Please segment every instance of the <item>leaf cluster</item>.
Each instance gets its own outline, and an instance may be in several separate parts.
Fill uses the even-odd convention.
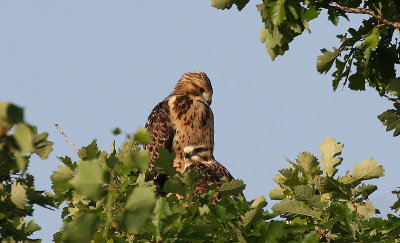
[[[35,223],[34,220],[27,220],[26,216],[32,216],[33,212],[33,205],[38,205],[47,208],[52,208],[54,205],[51,194],[36,190],[34,184],[34,177],[26,172],[31,155],[36,154],[42,159],[46,159],[51,151],[53,150],[52,145],[53,143],[47,140],[48,133],[37,134],[37,128],[24,122],[23,117],[23,109],[13,104],[5,102],[0,102],[0,236],[3,242],[14,242],[18,241],[30,242],[39,241],[31,238],[32,233],[40,229],[40,226]]]
[[[321,73],[327,73],[332,70],[332,87],[335,92],[341,83],[354,91],[364,91],[368,86],[376,90],[380,96],[387,98],[396,103],[400,103],[400,78],[396,69],[400,63],[400,47],[397,36],[396,25],[400,27],[400,5],[398,1],[392,0],[363,1],[359,0],[340,0],[336,1],[316,0],[264,0],[257,7],[264,25],[260,34],[260,39],[265,45],[268,53],[273,60],[279,55],[283,55],[289,48],[290,43],[305,30],[310,33],[309,22],[320,17],[321,13],[326,11],[328,18],[332,24],[338,25],[340,17],[348,19],[349,14],[364,13],[364,19],[359,27],[352,27],[347,29],[346,33],[337,36],[340,45],[330,51],[325,48],[321,49],[322,54],[317,57],[316,69]],[[394,129],[393,136],[398,136],[400,132],[400,110],[397,105],[394,109],[387,110],[378,117],[387,128],[387,132]],[[212,5],[223,10],[237,1],[231,0],[224,0],[224,5],[216,4],[221,1],[212,0]],[[237,7],[240,10],[245,6]]]
[[[159,156],[151,167],[147,151],[140,148],[151,141],[148,132],[142,127],[135,132],[133,137],[122,144],[118,151],[112,146],[110,153],[99,150],[95,141],[80,150],[81,156],[79,161],[74,162],[68,157],[59,157],[64,165],[58,167],[51,177],[55,194],[55,201],[57,205],[66,204],[62,211],[62,216],[65,226],[54,237],[54,242],[87,242],[91,240],[103,242],[134,242],[153,241],[162,242],[189,241],[211,241],[224,242],[231,241],[252,242],[268,238],[267,221],[270,216],[263,208],[267,205],[265,199],[261,197],[249,202],[242,197],[235,199],[229,195],[237,195],[241,193],[245,186],[242,180],[223,181],[220,188],[213,187],[206,193],[200,197],[192,197],[197,180],[202,176],[193,171],[189,173],[181,173],[176,171],[172,164],[174,155],[160,147]],[[221,200],[215,205],[214,200],[216,193],[221,194]],[[165,183],[153,178],[155,175],[166,178]]]
[[[287,159],[291,166],[285,169],[280,170],[280,174],[276,175],[273,180],[279,185],[269,192],[270,199],[281,201],[272,207],[274,213],[280,214],[287,222],[286,227],[293,230],[285,236],[287,240],[298,237],[299,234],[314,236],[322,242],[338,241],[343,242],[372,242],[384,240],[399,240],[399,218],[388,214],[388,220],[372,217],[380,211],[375,208],[368,197],[377,190],[377,186],[363,183],[371,179],[383,177],[384,168],[371,158],[355,165],[352,174],[348,171],[343,176],[336,176],[338,171],[337,167],[343,161],[340,157],[343,145],[339,143],[333,138],[326,137],[324,143],[320,144],[319,148],[322,154],[319,160],[309,152],[302,152],[294,162]]]

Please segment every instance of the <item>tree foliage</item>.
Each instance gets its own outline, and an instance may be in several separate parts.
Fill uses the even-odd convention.
[[[0,237],[3,242],[31,242],[38,241],[29,237],[34,232],[42,228],[32,220],[27,221],[26,216],[32,216],[33,212],[33,205],[38,205],[50,209],[54,207],[52,194],[42,191],[37,191],[34,186],[34,177],[25,171],[29,165],[29,159],[34,154],[38,155],[41,159],[46,159],[52,150],[52,142],[47,140],[48,133],[37,134],[37,128],[24,122],[23,115],[23,109],[7,102],[0,102]]]
[[[295,38],[306,31],[310,34],[309,22],[315,19],[327,17],[333,25],[339,25],[339,19],[349,20],[349,15],[362,14],[363,20],[360,26],[348,28],[347,32],[336,36],[340,44],[330,50],[325,48],[321,49],[322,54],[317,57],[316,69],[321,73],[327,73],[331,71],[333,91],[336,91],[340,84],[356,91],[362,91],[366,89],[366,85],[376,90],[379,95],[386,98],[394,103],[394,109],[387,110],[377,117],[387,127],[387,131],[394,130],[393,136],[398,136],[400,132],[400,78],[397,72],[400,61],[400,46],[397,38],[400,27],[400,2],[396,0],[378,0],[374,1],[346,0],[331,1],[327,0],[264,0],[257,7],[264,25],[260,34],[260,40],[265,44],[268,53],[273,61],[278,55],[282,55],[289,49],[289,45]],[[240,11],[248,1],[239,4],[233,0],[227,0],[222,4],[216,4],[221,1],[212,0],[212,6],[221,9],[231,8],[235,3]]]
[[[74,161],[68,157],[58,157],[63,164],[50,176],[54,193],[35,191],[33,184],[34,178],[26,172],[31,153],[35,153],[46,159],[52,149],[46,133],[37,134],[36,128],[23,122],[21,108],[11,104],[1,103],[0,115],[2,132],[0,147],[2,181],[1,185],[0,236],[4,242],[23,241],[37,241],[28,237],[41,228],[32,221],[26,222],[24,218],[32,215],[34,204],[49,208],[61,207],[62,228],[54,236],[54,242],[258,242],[373,242],[378,241],[393,242],[400,241],[400,217],[390,214],[384,219],[376,216],[379,212],[368,198],[378,187],[365,182],[384,176],[384,168],[371,158],[355,164],[353,172],[340,173],[338,166],[344,160],[340,157],[343,146],[333,138],[326,137],[319,147],[321,154],[320,159],[308,152],[301,152],[294,161],[287,159],[291,166],[280,171],[273,179],[278,185],[269,192],[270,199],[277,201],[272,207],[272,213],[265,209],[267,202],[263,196],[248,201],[244,198],[233,199],[230,195],[238,195],[245,187],[243,180],[223,181],[220,188],[213,187],[203,195],[196,198],[192,197],[195,185],[200,176],[197,172],[179,173],[171,166],[174,156],[161,147],[160,156],[151,168],[148,153],[141,146],[151,141],[146,129],[140,128],[116,150],[113,141],[110,152],[99,150],[95,139],[80,150],[79,161]],[[165,174],[168,180],[162,185],[153,178],[154,173]],[[222,194],[220,202],[212,202],[216,192]],[[392,207],[396,212],[399,208],[400,198]],[[18,163],[18,154],[23,157]]]

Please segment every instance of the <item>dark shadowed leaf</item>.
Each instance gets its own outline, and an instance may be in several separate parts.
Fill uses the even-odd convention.
[[[99,220],[99,219],[96,215],[92,214],[85,214],[68,223],[65,227],[64,237],[64,241],[62,242],[69,243],[74,243],[78,242],[82,243],[91,242],[92,236],[96,229],[96,226]]]
[[[84,160],[88,160],[95,159],[99,158],[100,154],[100,152],[97,145],[97,141],[95,138],[92,142],[92,143],[85,147],[83,147],[79,150],[81,154],[82,159]]]
[[[229,194],[236,195],[243,191],[244,190],[246,186],[242,180],[231,180],[231,181],[223,183],[217,191],[222,193],[223,194]]]
[[[301,202],[294,199],[285,198],[284,200],[279,203],[275,204],[272,208],[273,211],[282,214],[289,216],[291,215],[296,216],[304,216],[318,218],[319,216],[318,212],[313,210],[308,206],[307,205],[303,205]]]
[[[340,54],[343,51],[340,49],[333,48],[333,52],[331,52],[325,49],[321,49],[322,55],[318,56],[317,59],[318,60],[316,65],[318,72],[323,73],[327,73],[330,69],[332,65],[335,60]]]

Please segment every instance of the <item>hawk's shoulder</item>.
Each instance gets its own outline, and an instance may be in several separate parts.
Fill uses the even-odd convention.
[[[174,135],[174,130],[173,125],[171,121],[170,115],[170,111],[168,103],[168,98],[167,98],[155,106],[150,114],[148,118],[145,126],[148,130],[152,138],[152,143],[146,146],[146,148],[150,154],[151,160],[154,160],[158,155],[158,148],[163,147],[172,152],[172,143]]]

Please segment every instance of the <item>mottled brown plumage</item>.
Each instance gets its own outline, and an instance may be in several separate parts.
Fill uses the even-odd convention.
[[[159,147],[163,147],[170,151],[175,153],[175,159],[173,164],[179,171],[183,172],[183,148],[189,144],[194,143],[203,143],[213,149],[214,145],[214,121],[212,111],[210,107],[213,92],[210,80],[204,72],[190,72],[182,75],[171,94],[158,104],[152,111],[147,120],[146,127],[152,136],[153,142],[145,147],[150,152],[151,161],[158,157],[158,151]]]
[[[201,178],[197,182],[193,193],[193,197],[197,197],[205,193],[209,190],[211,186],[215,185],[218,190],[221,184],[221,178],[226,177],[230,181],[234,179],[228,170],[221,164],[215,160],[211,149],[207,145],[200,143],[196,143],[188,145],[184,148],[185,158],[185,168],[184,172],[188,172],[193,170],[200,174]],[[213,199],[214,204],[220,199],[220,195],[217,192]],[[244,196],[241,193],[240,196]],[[236,196],[231,196],[234,198]]]

